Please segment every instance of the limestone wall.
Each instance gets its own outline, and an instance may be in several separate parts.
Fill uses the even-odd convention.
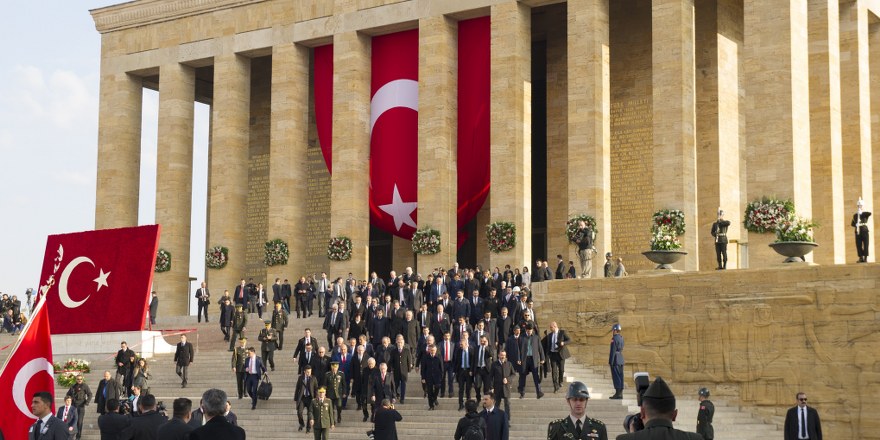
[[[810,404],[820,411],[826,438],[880,439],[880,421],[874,416],[880,409],[875,397],[880,394],[880,365],[877,354],[880,349],[880,296],[877,289],[880,276],[880,264],[782,267],[729,271],[655,275],[642,274],[620,279],[568,280],[536,284],[535,294],[538,318],[543,329],[554,318],[577,342],[570,346],[575,357],[595,366],[607,366],[611,324],[621,322],[625,344],[627,386],[632,388],[632,371],[649,371],[652,377],[661,376],[668,379],[677,393],[694,394],[700,386],[710,387],[714,395],[742,403],[781,423],[798,390],[808,393]]]

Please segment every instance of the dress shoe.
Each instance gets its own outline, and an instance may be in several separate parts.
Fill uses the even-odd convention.
[[[311,432],[311,429],[309,428],[307,428],[306,431],[307,434]]]
[[[520,393],[520,394],[519,398],[522,399],[524,398],[524,393]]]
[[[464,409],[464,405],[460,403],[458,409],[460,411]]]
[[[368,418],[369,417],[365,415],[363,418],[362,422],[367,422]]]
[[[537,399],[541,399],[544,395],[544,393],[542,392],[538,392],[537,395]]]
[[[299,426],[298,431],[301,431],[299,432],[303,431],[304,427],[303,426]]]

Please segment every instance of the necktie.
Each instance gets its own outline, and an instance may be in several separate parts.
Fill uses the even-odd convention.
[[[483,367],[485,366],[484,359],[484,349],[481,345],[480,349],[479,358],[479,367]]]
[[[346,360],[346,357],[343,353],[342,358],[342,363],[344,364]]]
[[[466,350],[463,350],[463,368],[467,369],[468,368],[469,368],[468,350],[464,349]]]
[[[305,376],[304,381],[305,386],[304,387],[304,394],[306,397],[310,397],[309,384],[309,377],[307,376]]]
[[[310,353],[308,353],[306,354],[306,358],[307,362],[305,363],[310,363]]]
[[[34,437],[33,435],[34,440],[38,440],[40,436],[40,432],[42,428],[43,423],[42,419],[38,419],[34,431]]]
[[[582,424],[581,420],[577,420],[576,425],[576,437],[579,439],[582,433]]]
[[[447,362],[449,362],[450,358],[450,348],[448,340],[445,344],[445,352],[444,357],[445,357],[444,361]]]
[[[802,408],[801,411],[801,423],[800,438],[807,438],[806,417],[806,408]]]
[[[438,322],[442,322],[442,314],[438,314]]]
[[[242,288],[241,287],[240,292],[239,298],[242,299],[243,297],[244,289]]]
[[[337,325],[336,324],[336,316],[337,316],[336,312],[333,313],[332,322],[333,326]]]
[[[552,342],[553,350],[555,351],[557,348],[557,334],[555,331],[553,334]]]
[[[64,409],[62,420],[65,421],[69,420],[68,419],[68,415],[69,407],[65,406]]]

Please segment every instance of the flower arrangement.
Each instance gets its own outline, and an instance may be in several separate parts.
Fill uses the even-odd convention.
[[[763,233],[776,231],[778,225],[788,219],[794,214],[795,210],[794,203],[790,200],[780,200],[764,197],[762,199],[748,203],[745,211],[744,226],[749,232]]]
[[[66,362],[62,364],[58,363],[53,363],[54,372],[57,373],[67,371],[75,372],[90,373],[90,362],[80,359],[69,358]]]
[[[441,235],[439,230],[428,228],[418,230],[413,234],[412,241],[412,248],[414,253],[422,255],[432,255],[440,252]]]
[[[267,266],[286,265],[289,259],[289,248],[287,243],[280,239],[276,239],[265,242],[264,247],[264,262]]]
[[[507,222],[495,222],[488,225],[486,231],[489,250],[494,253],[499,253],[513,249],[516,245],[516,227],[513,223]]]
[[[351,258],[352,250],[352,242],[347,236],[339,236],[337,237],[333,237],[328,241],[327,255],[328,259],[335,261],[346,261]]]
[[[591,216],[584,214],[579,214],[569,219],[566,223],[566,235],[569,243],[575,243],[575,237],[577,233],[578,225],[579,221],[584,221],[587,227],[593,231],[594,237],[597,233],[597,227],[596,220]]]
[[[682,247],[675,230],[671,225],[655,225],[652,228],[652,235],[650,243],[651,249],[652,251],[657,250],[677,250]]]
[[[791,214],[788,218],[778,223],[775,231],[776,237],[775,242],[814,242],[812,234],[812,229],[817,225],[810,220]]]
[[[661,226],[668,226],[674,233],[674,235],[678,236],[682,235],[686,232],[684,214],[681,210],[675,210],[663,209],[655,212],[652,217],[654,228],[653,230]]]
[[[76,371],[65,371],[60,373],[56,379],[57,384],[64,387],[69,387],[73,386],[76,382],[76,378],[83,373]]]
[[[157,252],[156,262],[154,270],[155,272],[160,273],[169,271],[171,268],[171,253],[161,247]]]
[[[226,266],[228,262],[228,248],[219,245],[208,249],[206,252],[205,258],[207,267],[213,269],[220,269]]]

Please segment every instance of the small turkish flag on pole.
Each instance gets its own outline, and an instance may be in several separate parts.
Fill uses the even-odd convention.
[[[36,306],[31,319],[25,327],[0,373],[0,402],[4,402],[3,414],[0,418],[0,430],[6,440],[28,440],[28,431],[38,418],[31,413],[31,404],[33,395],[38,392],[46,391],[54,395],[55,388],[53,372],[50,327],[44,300]],[[53,402],[52,414],[55,410]]]

